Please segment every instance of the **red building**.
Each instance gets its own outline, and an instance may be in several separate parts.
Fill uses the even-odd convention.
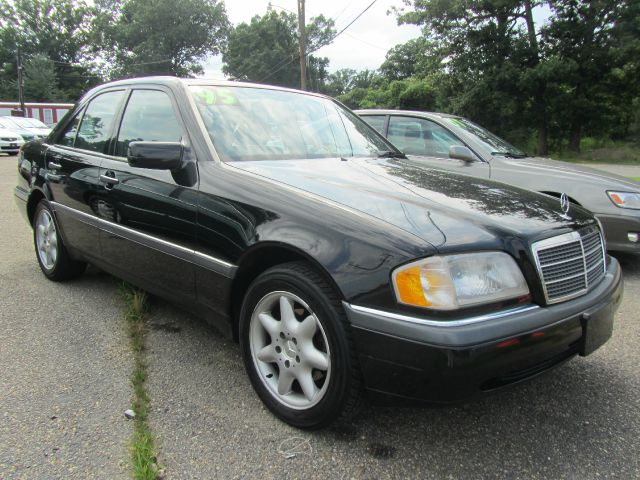
[[[57,123],[64,115],[68,111],[73,108],[74,104],[64,103],[25,103],[26,111],[26,116],[40,120],[46,124],[51,125]],[[0,116],[11,116],[12,110],[21,108],[19,102],[0,102]]]

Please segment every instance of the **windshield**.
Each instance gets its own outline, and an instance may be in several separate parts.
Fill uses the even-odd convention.
[[[20,129],[21,128],[10,119],[6,118],[0,118],[0,127],[3,128],[7,129],[12,130]]]
[[[471,134],[490,151],[492,155],[502,155],[523,158],[529,155],[482,127],[464,118],[447,118],[443,119],[450,124],[462,129]]]
[[[33,124],[32,119],[20,117],[12,117],[11,120],[12,121],[20,127],[29,129],[37,127],[39,128],[39,126]]]
[[[191,91],[201,117],[218,153],[224,161],[272,160],[312,158],[367,157],[399,153],[394,147],[356,116],[331,100],[301,93],[266,89],[254,87],[218,86],[190,86]]]
[[[47,129],[49,128],[45,123],[40,120],[33,118],[29,118],[28,120],[34,127],[39,128]]]

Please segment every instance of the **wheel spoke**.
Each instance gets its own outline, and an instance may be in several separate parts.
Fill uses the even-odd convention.
[[[275,338],[278,334],[280,327],[280,322],[272,317],[270,314],[262,312],[264,313],[260,313],[258,317],[263,328],[269,333],[272,338]]]
[[[311,344],[308,344],[303,347],[302,354],[303,362],[307,364],[311,367],[317,369],[325,371],[328,369],[329,365],[328,356],[323,352],[317,349]]]
[[[298,326],[298,322],[295,316],[293,309],[293,301],[284,295],[279,298],[280,310],[280,314],[281,320],[289,331],[292,334],[296,333]]]
[[[302,369],[297,372],[296,378],[307,400],[311,401],[319,391],[313,380],[312,373],[311,369]]]
[[[49,256],[51,259],[51,263],[52,265],[55,264],[57,257],[57,249],[52,246],[51,246],[49,250]]]
[[[293,375],[289,369],[281,369],[278,380],[277,390],[279,395],[285,395],[291,391],[291,387],[294,379]]]
[[[317,330],[317,320],[313,315],[309,315],[298,325],[297,332],[298,337],[307,340],[311,341]]]
[[[264,362],[271,363],[276,362],[277,358],[277,354],[274,348],[271,344],[262,348],[256,355],[258,359]]]

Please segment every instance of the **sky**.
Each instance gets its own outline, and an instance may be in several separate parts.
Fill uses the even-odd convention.
[[[356,70],[377,69],[384,60],[387,51],[396,45],[420,36],[420,28],[413,25],[398,25],[395,13],[388,13],[392,7],[404,7],[403,0],[378,0],[366,12],[331,44],[318,50],[314,55],[330,58],[328,71],[332,72],[344,68],[351,68]],[[306,0],[306,21],[322,13],[325,17],[334,19],[336,23],[336,30],[340,31],[370,4],[372,0]],[[244,22],[248,23],[254,15],[265,15],[270,0],[226,0],[225,5],[230,22],[234,25]],[[221,55],[208,59],[204,64],[204,77],[223,79]],[[272,0],[273,7],[288,10],[297,14],[297,0]],[[550,14],[548,7],[534,9],[534,19],[536,23],[544,22]]]
[[[331,44],[320,49],[313,55],[330,58],[329,72],[344,68],[363,69],[377,69],[384,60],[388,50],[398,44],[420,35],[420,28],[412,25],[397,26],[396,17],[393,13],[386,15],[392,6],[402,7],[402,0],[378,0],[375,4]],[[306,0],[305,6],[307,23],[311,18],[320,14],[335,20],[337,32],[343,28],[370,4],[372,0]],[[254,15],[262,15],[266,13],[269,0],[226,0],[225,4],[230,22],[235,25],[242,22],[249,22]],[[204,65],[206,78],[224,78],[221,55],[208,60]],[[274,8],[282,7],[297,14],[297,0],[271,0]]]

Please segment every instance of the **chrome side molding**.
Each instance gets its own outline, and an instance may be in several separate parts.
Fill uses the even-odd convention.
[[[170,255],[219,274],[227,278],[234,278],[237,270],[237,266],[225,261],[211,256],[153,236],[113,222],[103,219],[55,202],[50,202],[54,212],[70,216],[81,222],[95,227],[106,233],[111,234],[153,249],[165,254]]]
[[[351,304],[342,302],[346,309],[363,314],[372,315],[382,318],[387,318],[391,320],[397,320],[414,324],[448,328],[457,327],[489,321],[503,318],[541,308],[537,305],[524,305],[511,308],[488,314],[481,315],[455,320],[439,320],[410,316]]]

